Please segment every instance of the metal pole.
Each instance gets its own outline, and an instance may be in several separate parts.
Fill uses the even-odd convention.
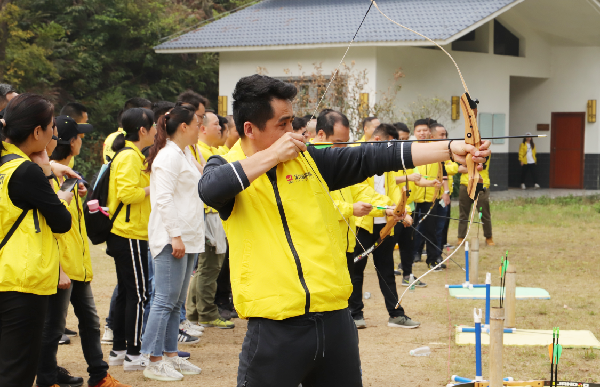
[[[465,242],[465,264],[466,280],[466,284],[469,284],[469,241]]]
[[[485,323],[487,328],[489,328],[490,324],[490,317],[491,295],[491,273],[487,273],[486,276],[486,308]]]
[[[471,238],[470,255],[470,264],[468,281],[472,284],[478,284],[478,274],[479,252],[479,240],[476,236]]]

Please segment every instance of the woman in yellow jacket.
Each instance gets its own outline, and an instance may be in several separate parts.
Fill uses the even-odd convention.
[[[49,296],[56,293],[59,282],[59,268],[58,245],[53,233],[66,233],[71,227],[71,216],[65,205],[69,204],[73,196],[70,192],[55,193],[48,181],[53,176],[45,148],[53,136],[53,104],[43,97],[32,94],[22,94],[12,99],[6,108],[4,120],[0,121],[3,137],[0,162],[0,285],[0,387],[31,386],[35,378]]]
[[[528,174],[531,174],[534,182],[534,189],[539,189],[540,187],[538,183],[536,169],[537,158],[536,157],[536,149],[532,137],[526,137],[521,144],[519,150],[519,160],[522,167],[521,176],[521,187],[524,191],[526,188],[525,181]],[[525,134],[531,136],[530,131]]]
[[[122,118],[124,133],[117,135],[112,148],[116,152],[111,165],[108,199],[109,212],[112,216],[119,210],[107,241],[107,252],[115,261],[118,283],[118,292],[114,312],[114,318],[111,327],[114,333],[113,348],[109,356],[109,366],[123,365],[125,371],[143,370],[147,361],[140,356],[142,325],[144,308],[148,299],[148,224],[150,212],[149,187],[149,175],[145,171],[145,157],[140,150],[153,144],[156,132],[153,111],[142,108],[133,108],[124,112]]]
[[[83,213],[82,194],[79,187],[84,188],[81,183],[73,187],[74,194],[68,209],[71,215],[72,225],[70,231],[58,238],[61,277],[69,282],[68,288],[58,290],[56,294],[50,296],[48,311],[46,316],[36,382],[39,387],[53,386],[59,384],[82,383],[84,378],[63,375],[59,376],[56,356],[60,339],[65,329],[68,306],[72,304],[79,323],[79,334],[81,338],[81,345],[88,368],[89,377],[88,385],[94,387],[107,387],[114,384],[114,380],[108,373],[108,364],[104,361],[100,341],[100,324],[91,287],[93,277],[89,245]],[[71,160],[80,153],[83,137],[94,129],[88,124],[79,124],[69,116],[58,116],[56,120],[58,140],[51,142],[47,149],[55,163],[68,166]],[[50,181],[56,192],[60,192],[61,185],[65,183],[64,179],[57,178]]]

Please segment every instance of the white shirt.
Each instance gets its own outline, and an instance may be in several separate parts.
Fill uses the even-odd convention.
[[[527,161],[527,164],[535,164],[535,161],[533,157],[532,148],[530,143],[526,143],[527,149],[526,157]]]
[[[374,178],[374,188],[376,192],[380,194],[385,196],[386,195],[385,188],[385,176],[383,175],[375,175]],[[374,224],[383,224],[387,223],[387,220],[385,216],[383,217],[374,217]]]
[[[167,244],[171,244],[172,237],[181,236],[186,249],[186,253],[204,253],[205,240],[204,207],[198,193],[198,183],[202,175],[192,161],[192,156],[188,147],[183,152],[178,145],[167,139],[166,145],[158,153],[152,165],[150,179],[150,191],[151,209],[148,234],[150,250],[153,257],[157,256]]]

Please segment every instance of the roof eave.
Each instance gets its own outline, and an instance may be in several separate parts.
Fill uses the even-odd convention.
[[[312,44],[278,45],[244,46],[208,47],[187,48],[173,49],[159,49],[155,48],[155,52],[161,54],[199,53],[210,52],[238,52],[276,50],[291,50],[304,49],[348,47],[348,43],[342,42],[340,43]],[[513,7],[521,3],[526,0],[516,0],[484,18],[467,28],[444,40],[435,40],[435,42],[442,46],[449,44],[509,10]],[[434,44],[426,40],[413,40],[415,41],[373,42],[355,42],[351,44],[356,47],[367,46],[371,47],[376,46],[386,47],[401,46],[434,46]]]

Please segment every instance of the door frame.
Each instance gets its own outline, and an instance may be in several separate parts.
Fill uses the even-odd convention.
[[[551,135],[550,158],[550,188],[555,188],[555,152],[556,138],[555,134],[556,128],[556,116],[571,116],[580,117],[582,125],[581,129],[581,142],[582,146],[581,159],[581,176],[579,188],[583,189],[584,181],[585,149],[585,126],[586,112],[551,112]]]

